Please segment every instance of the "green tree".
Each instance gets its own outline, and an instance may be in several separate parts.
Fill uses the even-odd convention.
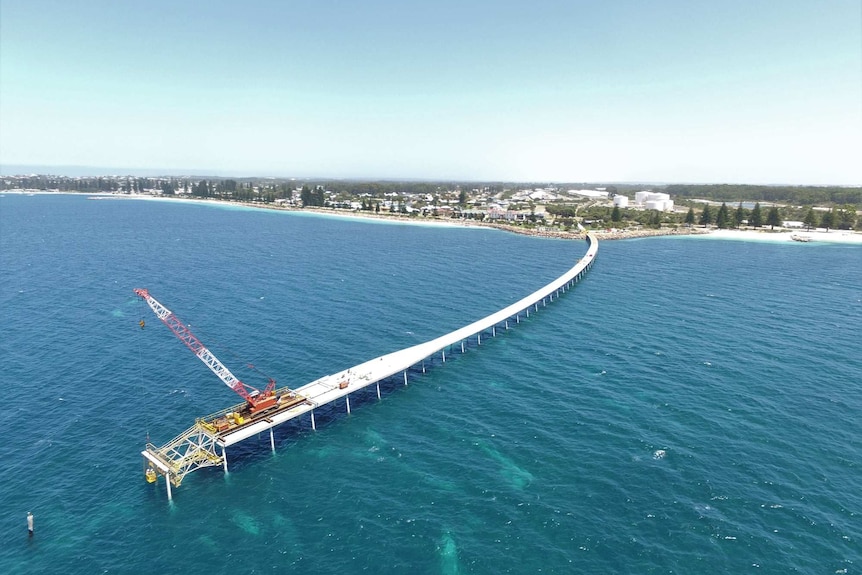
[[[735,212],[735,218],[734,216],[735,223],[735,227],[738,228],[741,226],[746,219],[746,211],[741,202],[740,202]]]
[[[622,218],[621,216],[621,212],[619,206],[614,205],[611,215],[611,221],[614,222],[620,222]]]
[[[716,226],[720,229],[724,229],[729,227],[729,213],[727,208],[726,203],[722,203],[718,211],[716,219]]]
[[[693,208],[694,207],[690,207],[688,212],[685,217],[684,223],[689,226],[693,225],[695,221],[695,216]]]
[[[782,222],[778,206],[772,206],[767,214],[767,218],[766,223],[771,226],[772,231],[776,225],[781,226]]]
[[[834,209],[823,213],[821,217],[821,227],[826,228],[827,231],[835,226],[835,214]]]
[[[759,201],[754,207],[749,218],[749,224],[757,229],[763,225],[763,217]]]
[[[809,208],[805,216],[803,223],[806,227],[806,230],[809,231],[812,227],[816,228],[817,224],[817,218],[813,208]]]
[[[210,197],[210,189],[208,181],[204,180],[200,180],[193,188],[192,195],[199,197]],[[139,182],[139,186],[141,185]]]
[[[320,207],[325,207],[325,197],[324,188],[321,186],[317,186],[314,191],[312,195],[312,205]]]
[[[467,195],[466,190],[462,188],[459,193],[459,196],[458,201],[459,205],[463,207],[466,206],[467,200]]]
[[[650,217],[649,224],[652,227],[658,229],[661,227],[662,219],[661,214],[658,210],[654,210]]]
[[[854,206],[848,204],[839,207],[836,211],[834,226],[840,229],[848,230],[853,228],[856,222],[856,211]]]
[[[705,204],[700,218],[699,223],[705,227],[712,223],[713,223],[713,217],[710,208],[710,204]]]

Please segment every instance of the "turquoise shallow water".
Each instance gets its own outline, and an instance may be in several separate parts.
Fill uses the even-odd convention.
[[[0,353],[5,393],[0,462],[0,573],[745,573],[857,573],[862,561],[862,247],[840,245],[739,243],[696,238],[663,238],[601,243],[597,265],[577,287],[512,330],[414,378],[408,387],[391,381],[379,403],[373,391],[352,395],[353,414],[321,409],[316,433],[306,420],[278,431],[275,455],[264,436],[232,454],[230,475],[210,469],[190,475],[168,503],[163,489],[143,482],[139,452],[148,437],[162,444],[201,416],[236,402],[235,397],[132,296],[132,287],[145,287],[186,321],[223,361],[252,383],[256,374],[241,369],[249,361],[284,385],[298,385],[381,354],[435,337],[517,300],[567,270],[586,249],[586,244],[515,236],[496,231],[357,222],[303,215],[174,203],[8,195],[0,198]],[[26,511],[36,515],[36,537],[26,538]]]

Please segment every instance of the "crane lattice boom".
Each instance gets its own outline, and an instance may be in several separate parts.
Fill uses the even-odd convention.
[[[253,412],[261,408],[269,407],[274,401],[273,391],[275,386],[275,381],[271,379],[263,392],[241,381],[211,352],[200,341],[176,315],[148,293],[148,289],[136,288],[135,293],[146,301],[155,314],[175,335],[182,342],[224,383],[247,401]]]

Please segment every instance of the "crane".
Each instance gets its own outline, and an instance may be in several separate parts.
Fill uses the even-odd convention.
[[[261,391],[241,381],[225,366],[218,359],[211,351],[207,349],[185,324],[180,321],[174,314],[157,300],[151,296],[147,289],[137,288],[133,291],[146,302],[156,315],[174,334],[181,341],[223,382],[247,402],[249,411],[253,415],[269,409],[276,406],[277,398],[274,391],[276,382],[271,377],[265,389]]]

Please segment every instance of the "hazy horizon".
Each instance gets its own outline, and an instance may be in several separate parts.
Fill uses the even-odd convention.
[[[612,180],[578,181],[522,180],[451,178],[379,177],[354,177],[346,176],[338,177],[323,175],[291,175],[220,172],[216,170],[165,170],[141,168],[136,169],[106,168],[83,166],[34,166],[18,165],[6,166],[0,165],[0,176],[7,177],[37,175],[41,176],[80,177],[123,177],[127,176],[156,178],[165,177],[183,178],[256,179],[356,181],[371,182],[375,181],[402,182],[443,182],[529,184],[549,184],[624,185],[664,186],[669,185],[735,185],[855,188],[862,184],[803,184],[779,182],[739,182],[647,181],[618,181]]]

